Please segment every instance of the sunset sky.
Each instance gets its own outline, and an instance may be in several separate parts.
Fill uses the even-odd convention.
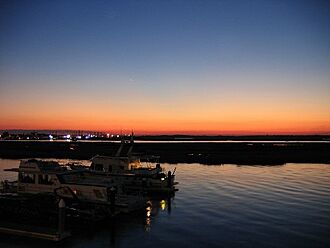
[[[133,130],[137,133],[247,134],[330,134],[330,5],[328,1],[243,0],[239,1],[170,1],[59,1],[36,0],[12,1],[0,1],[0,130],[11,129],[73,129],[102,131]]]

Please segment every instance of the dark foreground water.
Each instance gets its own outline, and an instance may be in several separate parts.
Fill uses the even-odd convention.
[[[144,213],[127,215],[118,218],[99,227],[85,228],[75,233],[73,237],[59,244],[55,244],[48,242],[0,235],[0,247],[139,247],[330,247],[330,165],[318,164],[288,164],[281,166],[245,166],[227,165],[211,166],[196,164],[180,164],[176,165],[163,165],[168,169],[172,170],[177,167],[176,173],[179,183],[179,191],[172,200],[164,199],[154,200],[152,208]],[[18,160],[0,160],[0,180],[4,178],[14,178],[15,174],[2,172],[3,168],[18,166]]]

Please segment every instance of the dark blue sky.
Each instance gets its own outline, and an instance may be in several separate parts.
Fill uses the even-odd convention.
[[[198,120],[199,115],[189,108],[196,101],[205,101],[205,108],[217,108],[222,105],[234,106],[223,111],[227,113],[236,109],[230,99],[235,99],[235,106],[245,104],[239,99],[255,99],[250,104],[254,106],[258,104],[258,97],[267,94],[274,98],[278,97],[287,104],[301,101],[304,106],[322,109],[320,120],[329,120],[327,113],[330,108],[328,99],[330,94],[329,78],[330,70],[330,3],[325,1],[144,1],[41,1],[1,1],[0,16],[0,95],[4,104],[9,105],[13,91],[21,101],[15,108],[22,108],[27,105],[36,106],[36,94],[43,95],[52,92],[61,92],[68,97],[76,94],[89,97],[89,101],[95,103],[95,107],[107,105],[123,108],[122,94],[129,95],[131,103],[148,98],[148,104],[153,105],[168,116],[180,114],[188,108],[189,118]],[[98,101],[107,97],[106,92],[117,92],[111,100]],[[54,99],[50,99],[50,109],[54,110],[58,107]],[[306,97],[313,100],[312,106],[305,103]],[[273,103],[276,111],[280,111],[279,107]],[[179,112],[173,112],[173,108],[178,108]],[[8,108],[8,112],[15,110]]]

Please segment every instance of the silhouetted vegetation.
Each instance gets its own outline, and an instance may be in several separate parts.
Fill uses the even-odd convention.
[[[197,143],[191,142],[180,142],[176,143],[134,143],[134,153],[160,156],[160,162],[173,163],[188,163],[221,164],[227,163],[238,164],[273,164],[296,163],[330,163],[330,143],[324,142],[305,143],[293,142],[256,142],[219,143],[201,142]],[[0,144],[0,158],[29,158],[33,157],[42,158],[60,158],[83,159],[89,159],[97,154],[102,155],[113,155],[118,148],[119,143],[109,142],[44,142],[32,141],[28,142],[16,141],[2,141]]]

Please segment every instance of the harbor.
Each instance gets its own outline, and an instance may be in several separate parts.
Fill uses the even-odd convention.
[[[4,172],[18,173],[17,179],[13,181],[5,180],[1,181],[0,194],[0,213],[2,220],[0,227],[0,232],[15,235],[56,241],[60,241],[70,235],[70,230],[66,230],[65,223],[73,229],[81,223],[98,223],[115,217],[119,215],[134,212],[142,214],[150,208],[152,198],[147,195],[152,195],[157,198],[164,196],[173,197],[176,191],[175,170],[166,172],[158,162],[155,166],[143,166],[138,155],[133,152],[134,141],[133,136],[129,142],[123,139],[115,154],[111,156],[101,156],[97,155],[90,159],[91,163],[87,165],[77,162],[62,164],[53,160],[29,159],[22,159],[17,168],[5,168]],[[57,222],[57,232],[51,231],[50,226],[56,227]]]

